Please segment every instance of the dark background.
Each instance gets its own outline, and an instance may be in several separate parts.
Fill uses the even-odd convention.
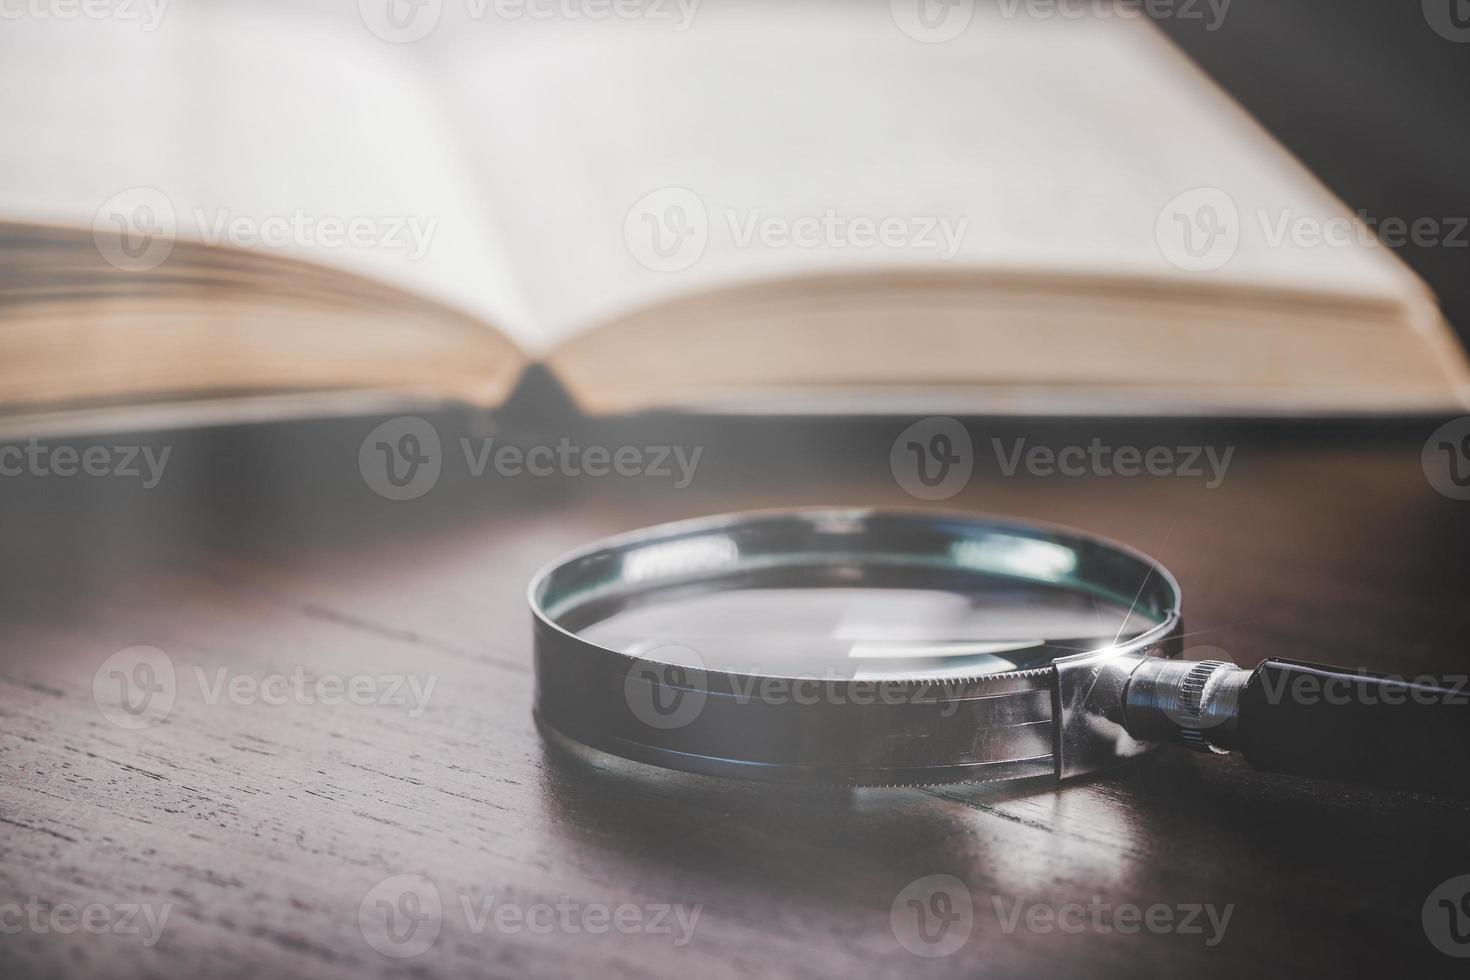
[[[1218,29],[1207,32],[1208,19],[1158,18],[1162,28],[1353,209],[1362,209],[1375,218],[1462,218],[1470,214],[1470,44],[1448,40],[1431,29],[1421,0],[1233,0]],[[1396,251],[1433,287],[1463,343],[1470,337],[1470,247],[1421,247],[1409,243]],[[1465,0],[1427,0],[1466,7]]]

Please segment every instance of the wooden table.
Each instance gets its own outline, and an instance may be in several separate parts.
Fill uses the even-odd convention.
[[[889,447],[907,421],[634,421],[516,427],[513,437],[462,415],[438,415],[444,472],[418,500],[384,500],[361,477],[358,448],[374,421],[333,421],[94,440],[172,448],[163,480],[147,490],[138,478],[30,475],[0,479],[5,567],[0,657],[0,976],[179,977],[1109,976],[1458,975],[1470,964],[1437,952],[1420,921],[1425,899],[1446,879],[1470,873],[1470,805],[1256,773],[1240,762],[1168,750],[1088,781],[849,791],[772,787],[565,757],[542,742],[530,718],[533,683],[524,583],[551,556],[603,534],[679,517],[764,506],[915,504],[890,473]],[[1419,457],[1434,423],[1334,424],[975,422],[976,472],[951,505],[1083,526],[1154,553],[1182,579],[1192,642],[1220,647],[1245,666],[1273,654],[1404,673],[1467,671],[1465,593],[1470,506],[1434,492]],[[519,443],[704,447],[692,485],[655,477],[473,477],[466,472],[459,436]],[[1215,489],[1195,477],[1005,475],[993,449],[1032,445],[1235,446],[1228,477]],[[141,645],[163,650],[176,674],[173,709],[148,728],[112,724],[94,696],[94,676],[111,655]],[[921,959],[902,946],[905,887],[934,874],[956,877],[974,900],[969,939],[951,956]],[[441,903],[433,945],[415,957],[383,956],[363,933],[381,898],[408,912],[426,880]],[[1224,935],[1130,926],[1128,907],[1165,906],[1176,924],[1190,905],[1231,911]],[[436,683],[425,706],[385,703],[393,675]],[[310,685],[320,676],[382,684],[341,705]],[[660,906],[700,912],[689,936]],[[146,924],[168,910],[155,943]]]

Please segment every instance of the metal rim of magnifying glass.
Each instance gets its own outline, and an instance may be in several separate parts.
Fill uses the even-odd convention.
[[[1182,626],[1180,586],[1164,566],[1135,549],[1080,531],[1048,524],[953,511],[877,508],[807,508],[730,514],[664,524],[607,538],[553,560],[534,576],[527,591],[533,618],[536,680],[534,718],[548,741],[583,758],[610,755],[676,770],[765,781],[859,786],[920,785],[1049,776],[1061,779],[1104,769],[1149,749],[1124,729],[1123,700],[1130,673],[1146,656],[1178,657]],[[822,584],[867,584],[889,571],[908,575],[930,562],[935,574],[989,575],[1101,596],[1145,609],[1153,625],[1121,642],[1053,659],[1046,665],[963,678],[870,681],[696,669],[647,660],[586,640],[575,631],[637,601],[655,601],[675,588],[737,587],[773,575],[832,577]],[[1076,559],[1074,569],[1045,578],[959,563],[953,548],[967,542],[1043,542]]]

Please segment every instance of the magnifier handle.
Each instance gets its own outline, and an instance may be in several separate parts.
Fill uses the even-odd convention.
[[[1379,785],[1456,797],[1470,797],[1470,686],[1464,677],[1403,678],[1272,658],[1251,671],[1221,662],[1148,661],[1130,679],[1126,713],[1134,737],[1177,740],[1205,752],[1239,751],[1257,769]]]

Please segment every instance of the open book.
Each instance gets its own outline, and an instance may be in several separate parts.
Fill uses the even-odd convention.
[[[286,397],[291,406],[451,399],[491,407],[507,399],[530,363],[542,362],[583,411],[915,411],[1280,414],[1437,411],[1464,408],[1470,384],[1462,353],[1422,281],[1146,21],[1129,16],[1038,17],[1023,3],[953,7],[961,28],[905,16],[902,3],[654,3],[599,21],[512,17],[525,7],[461,0],[393,8],[400,0],[168,7],[155,25],[120,18],[7,21],[0,46],[0,410],[15,417],[116,405],[199,404],[199,399]]]

